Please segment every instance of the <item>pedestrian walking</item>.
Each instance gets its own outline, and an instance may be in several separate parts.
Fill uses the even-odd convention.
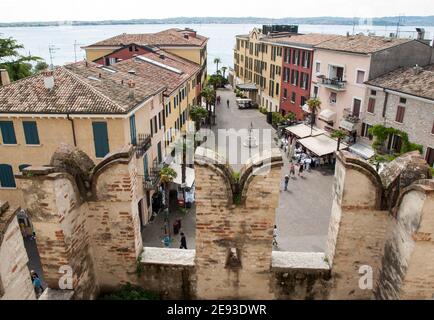
[[[291,162],[290,165],[290,176],[295,176],[295,166],[293,162]]]
[[[289,180],[289,178],[290,180],[289,175],[286,175],[284,179],[284,191],[287,191],[288,189]]]
[[[227,108],[231,107],[230,106],[230,102],[228,98],[227,100]]]
[[[272,245],[274,246],[278,246],[277,237],[277,227],[278,226],[274,225],[273,234],[273,238]]]
[[[44,290],[42,283],[38,275],[35,271],[32,270],[31,273],[31,278],[32,282],[35,292],[38,297],[41,295]]]
[[[180,249],[187,249],[187,245],[186,238],[184,233],[181,233],[181,242]]]
[[[299,164],[299,170],[298,175],[301,177],[303,177],[304,166],[303,162]]]
[[[220,105],[221,100],[220,96],[217,96],[217,104]]]

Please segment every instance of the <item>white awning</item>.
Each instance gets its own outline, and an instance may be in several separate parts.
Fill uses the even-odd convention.
[[[369,159],[375,155],[375,152],[371,146],[364,144],[359,142],[349,147],[349,150],[354,153],[358,155],[367,160],[368,159]]]
[[[302,107],[302,110],[307,113],[311,113],[311,111],[308,105],[306,104],[305,103]]]
[[[336,117],[336,112],[333,111],[329,109],[325,109],[321,111],[318,117],[318,118],[327,122],[330,122],[335,121]]]
[[[195,174],[194,169],[187,167],[186,168],[186,187],[190,188],[193,186],[195,179]],[[170,166],[177,173],[177,177],[174,179],[173,183],[180,185],[182,185],[182,169],[180,164],[171,163]]]
[[[311,136],[311,130],[312,131],[312,136],[315,136],[320,135],[325,133],[325,131],[320,129],[316,127],[313,127],[313,131],[311,127],[304,124],[297,124],[299,125],[290,126],[285,129],[286,130],[290,132],[296,136],[300,138],[303,138]]]
[[[304,139],[297,141],[302,144],[304,147],[318,156],[322,156],[334,153],[337,149],[337,140],[334,139],[324,134],[312,137],[308,137]],[[340,150],[347,149],[349,146],[342,142],[340,144]]]

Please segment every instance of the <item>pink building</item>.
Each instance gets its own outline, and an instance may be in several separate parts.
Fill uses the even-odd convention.
[[[430,63],[433,48],[428,45],[417,40],[358,35],[353,36],[340,36],[316,45],[314,54],[311,96],[319,98],[322,102],[321,109],[316,116],[316,126],[329,131],[340,129],[347,131],[355,140],[360,126],[360,119],[363,114],[367,90],[365,82],[402,66],[426,65]]]

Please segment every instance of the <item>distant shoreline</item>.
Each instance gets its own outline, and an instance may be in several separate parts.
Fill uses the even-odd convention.
[[[163,25],[172,24],[264,24],[293,24],[316,25],[358,25],[360,21],[367,22],[366,18],[319,17],[295,18],[287,18],[275,19],[251,17],[239,18],[227,17],[202,17],[194,18],[183,17],[179,18],[155,19],[108,20],[98,21],[58,21],[36,22],[22,22],[0,23],[0,28],[15,27],[44,27],[67,26],[90,26],[113,25],[134,25],[159,24]],[[416,16],[396,17],[383,17],[373,18],[369,21],[374,26],[395,26],[399,23],[401,27],[410,26],[434,26],[434,16]]]

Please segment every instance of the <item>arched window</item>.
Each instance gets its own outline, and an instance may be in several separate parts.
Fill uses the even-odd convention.
[[[13,173],[12,166],[11,166],[7,164],[0,164],[0,187],[5,188],[16,188],[15,178]]]

